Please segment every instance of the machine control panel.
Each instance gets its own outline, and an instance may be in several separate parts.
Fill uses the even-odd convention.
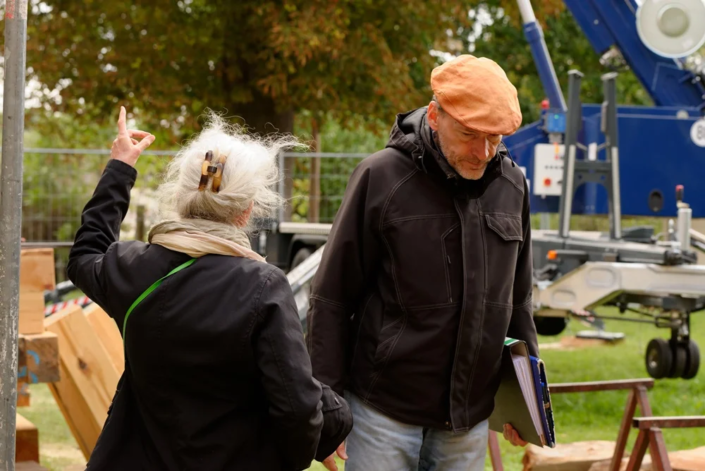
[[[545,113],[544,120],[544,128],[547,133],[565,133],[566,129],[566,113],[559,110],[550,109]]]
[[[562,191],[563,169],[565,146],[557,144],[537,144],[535,147],[533,180],[533,193],[537,196],[560,196]]]

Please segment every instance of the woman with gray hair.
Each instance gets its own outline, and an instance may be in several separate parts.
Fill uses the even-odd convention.
[[[148,132],[126,129],[125,108],[121,108],[110,160],[84,212],[67,267],[69,278],[116,321],[124,340],[125,368],[103,429],[88,464],[88,470],[299,470],[307,468],[313,459],[322,460],[331,455],[352,428],[352,419],[346,401],[313,378],[294,299],[285,275],[251,249],[246,229],[252,216],[265,216],[281,204],[280,196],[271,189],[277,178],[276,153],[297,143],[292,136],[262,139],[245,134],[212,113],[204,130],[181,150],[169,165],[160,193],[164,220],[151,229],[148,244],[140,241],[118,242],[120,226],[129,207],[130,191],[138,175],[134,166],[142,152],[155,140]]]

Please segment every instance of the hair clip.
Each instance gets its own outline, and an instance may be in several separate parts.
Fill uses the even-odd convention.
[[[213,192],[218,193],[221,185],[224,166],[226,162],[226,156],[222,155],[219,155],[219,160],[216,166],[216,172],[213,181],[211,189]]]
[[[203,191],[207,188],[208,182],[212,176],[213,178],[213,183],[210,190],[216,193],[219,192],[222,180],[223,169],[226,161],[226,156],[221,155],[218,151],[218,162],[213,165],[213,151],[208,150],[206,153],[204,162],[202,163],[201,174],[198,190]]]
[[[204,162],[202,164],[201,175],[198,190],[200,191],[204,191],[213,172],[215,172],[215,167],[212,167],[211,163],[213,158],[213,151],[207,151],[206,153]]]

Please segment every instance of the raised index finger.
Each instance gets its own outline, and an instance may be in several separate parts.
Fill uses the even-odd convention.
[[[123,105],[122,107],[121,105],[120,110],[118,122],[118,135],[121,136],[127,136],[128,134],[126,126],[126,111]]]

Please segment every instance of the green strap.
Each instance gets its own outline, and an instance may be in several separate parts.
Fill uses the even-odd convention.
[[[163,281],[170,276],[188,267],[194,263],[197,259],[192,259],[175,268],[166,275],[155,282],[136,299],[128,310],[125,316],[123,326],[123,338],[124,344],[126,337],[126,327],[128,319],[133,310],[150,294],[158,287],[160,286]]]

